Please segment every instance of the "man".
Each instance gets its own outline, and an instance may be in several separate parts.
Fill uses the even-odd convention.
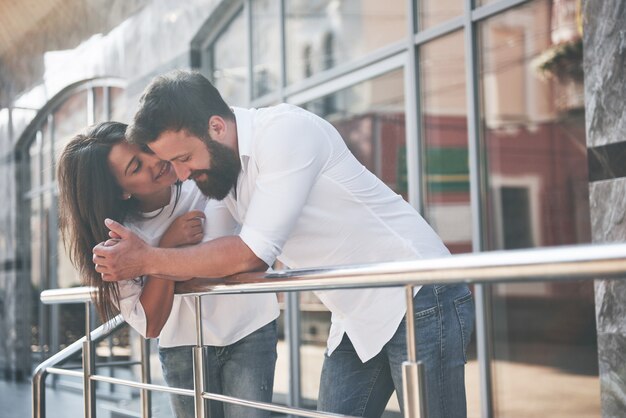
[[[239,235],[220,238],[193,247],[169,250],[151,247],[112,220],[106,224],[121,240],[114,246],[100,245],[94,248],[94,262],[105,280],[118,280],[148,274],[179,277],[220,277],[270,266],[277,260],[292,268],[300,268],[441,257],[450,254],[440,239],[416,211],[357,161],[332,125],[311,113],[287,104],[261,109],[230,109],[210,82],[198,73],[176,71],[156,78],[144,91],[137,114],[127,133],[130,141],[146,145],[160,158],[171,162],[180,179],[193,179],[205,195],[225,202],[242,227]],[[317,294],[332,313],[332,322],[321,379],[318,410],[368,417],[381,415],[394,388],[402,406],[401,364],[406,358],[406,305],[402,288],[321,291]],[[466,285],[453,286],[425,286],[418,290],[414,299],[418,353],[426,368],[427,407],[430,417],[466,417],[464,378],[465,350],[473,328],[473,301]]]

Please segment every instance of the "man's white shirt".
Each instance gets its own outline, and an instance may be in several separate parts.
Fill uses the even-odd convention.
[[[241,295],[208,295],[202,297],[202,317],[203,341],[204,345],[223,346],[232,344],[260,328],[278,317],[279,311],[275,294],[245,294]],[[192,210],[202,210],[205,214],[203,241],[237,233],[240,228],[223,203],[206,199],[192,181],[187,181],[182,184],[179,199],[175,205],[175,190],[169,204],[161,210],[143,214],[141,218],[129,220],[124,224],[150,245],[157,247],[161,237],[176,218]],[[177,295],[174,298],[171,312],[159,336],[159,346],[164,347],[196,345],[195,298]],[[119,282],[120,310],[126,321],[143,336],[146,336],[146,316],[139,298],[143,289],[143,278]]]
[[[234,108],[242,170],[235,188],[224,201],[237,221],[242,225],[239,236],[257,256],[271,266],[277,259],[291,268],[300,268],[430,258],[448,255],[448,250],[434,231],[410,205],[358,162],[348,149],[340,135],[331,124],[311,113],[291,105],[283,104],[274,107],[258,109]],[[405,292],[400,287],[346,290],[320,291],[316,294],[332,313],[332,323],[327,346],[329,355],[338,346],[345,332],[363,363],[375,356],[395,333],[406,311]]]

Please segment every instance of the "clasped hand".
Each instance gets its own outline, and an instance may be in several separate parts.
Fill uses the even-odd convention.
[[[134,233],[117,222],[110,219],[106,219],[105,224],[110,230],[109,235],[110,239],[97,245],[93,249],[93,255],[92,259],[95,265],[95,270],[100,273],[104,281],[116,281],[130,279],[138,277],[148,273],[145,263],[146,255],[150,247]]]
[[[93,249],[93,261],[95,265],[95,269],[101,276],[104,281],[117,281],[130,279],[149,274],[151,247],[126,227],[110,219],[105,219],[105,225],[110,229],[109,233],[110,239],[97,245]],[[204,235],[203,221],[206,215],[201,211],[195,210],[182,215],[175,219],[163,235],[159,243],[160,247],[170,248],[200,243]]]

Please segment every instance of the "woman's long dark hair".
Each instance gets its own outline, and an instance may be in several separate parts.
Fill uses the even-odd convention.
[[[127,125],[119,122],[104,122],[91,127],[85,132],[76,136],[67,144],[58,162],[59,206],[59,223],[64,242],[72,262],[78,269],[84,284],[98,289],[94,302],[103,322],[113,317],[119,312],[118,308],[119,295],[117,283],[103,281],[92,261],[92,248],[99,243],[108,239],[108,230],[104,224],[105,218],[111,218],[121,223],[131,214],[137,212],[138,206],[134,198],[122,200],[123,189],[119,186],[108,165],[108,156],[113,146],[125,140],[125,132]]]

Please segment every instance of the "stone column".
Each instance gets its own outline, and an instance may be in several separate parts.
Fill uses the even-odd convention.
[[[626,242],[626,3],[622,0],[587,0],[583,2],[584,30],[584,55],[586,128],[589,163],[592,238],[594,243]],[[595,286],[599,368],[601,388],[602,417],[623,417],[626,413],[626,281],[597,280]]]

